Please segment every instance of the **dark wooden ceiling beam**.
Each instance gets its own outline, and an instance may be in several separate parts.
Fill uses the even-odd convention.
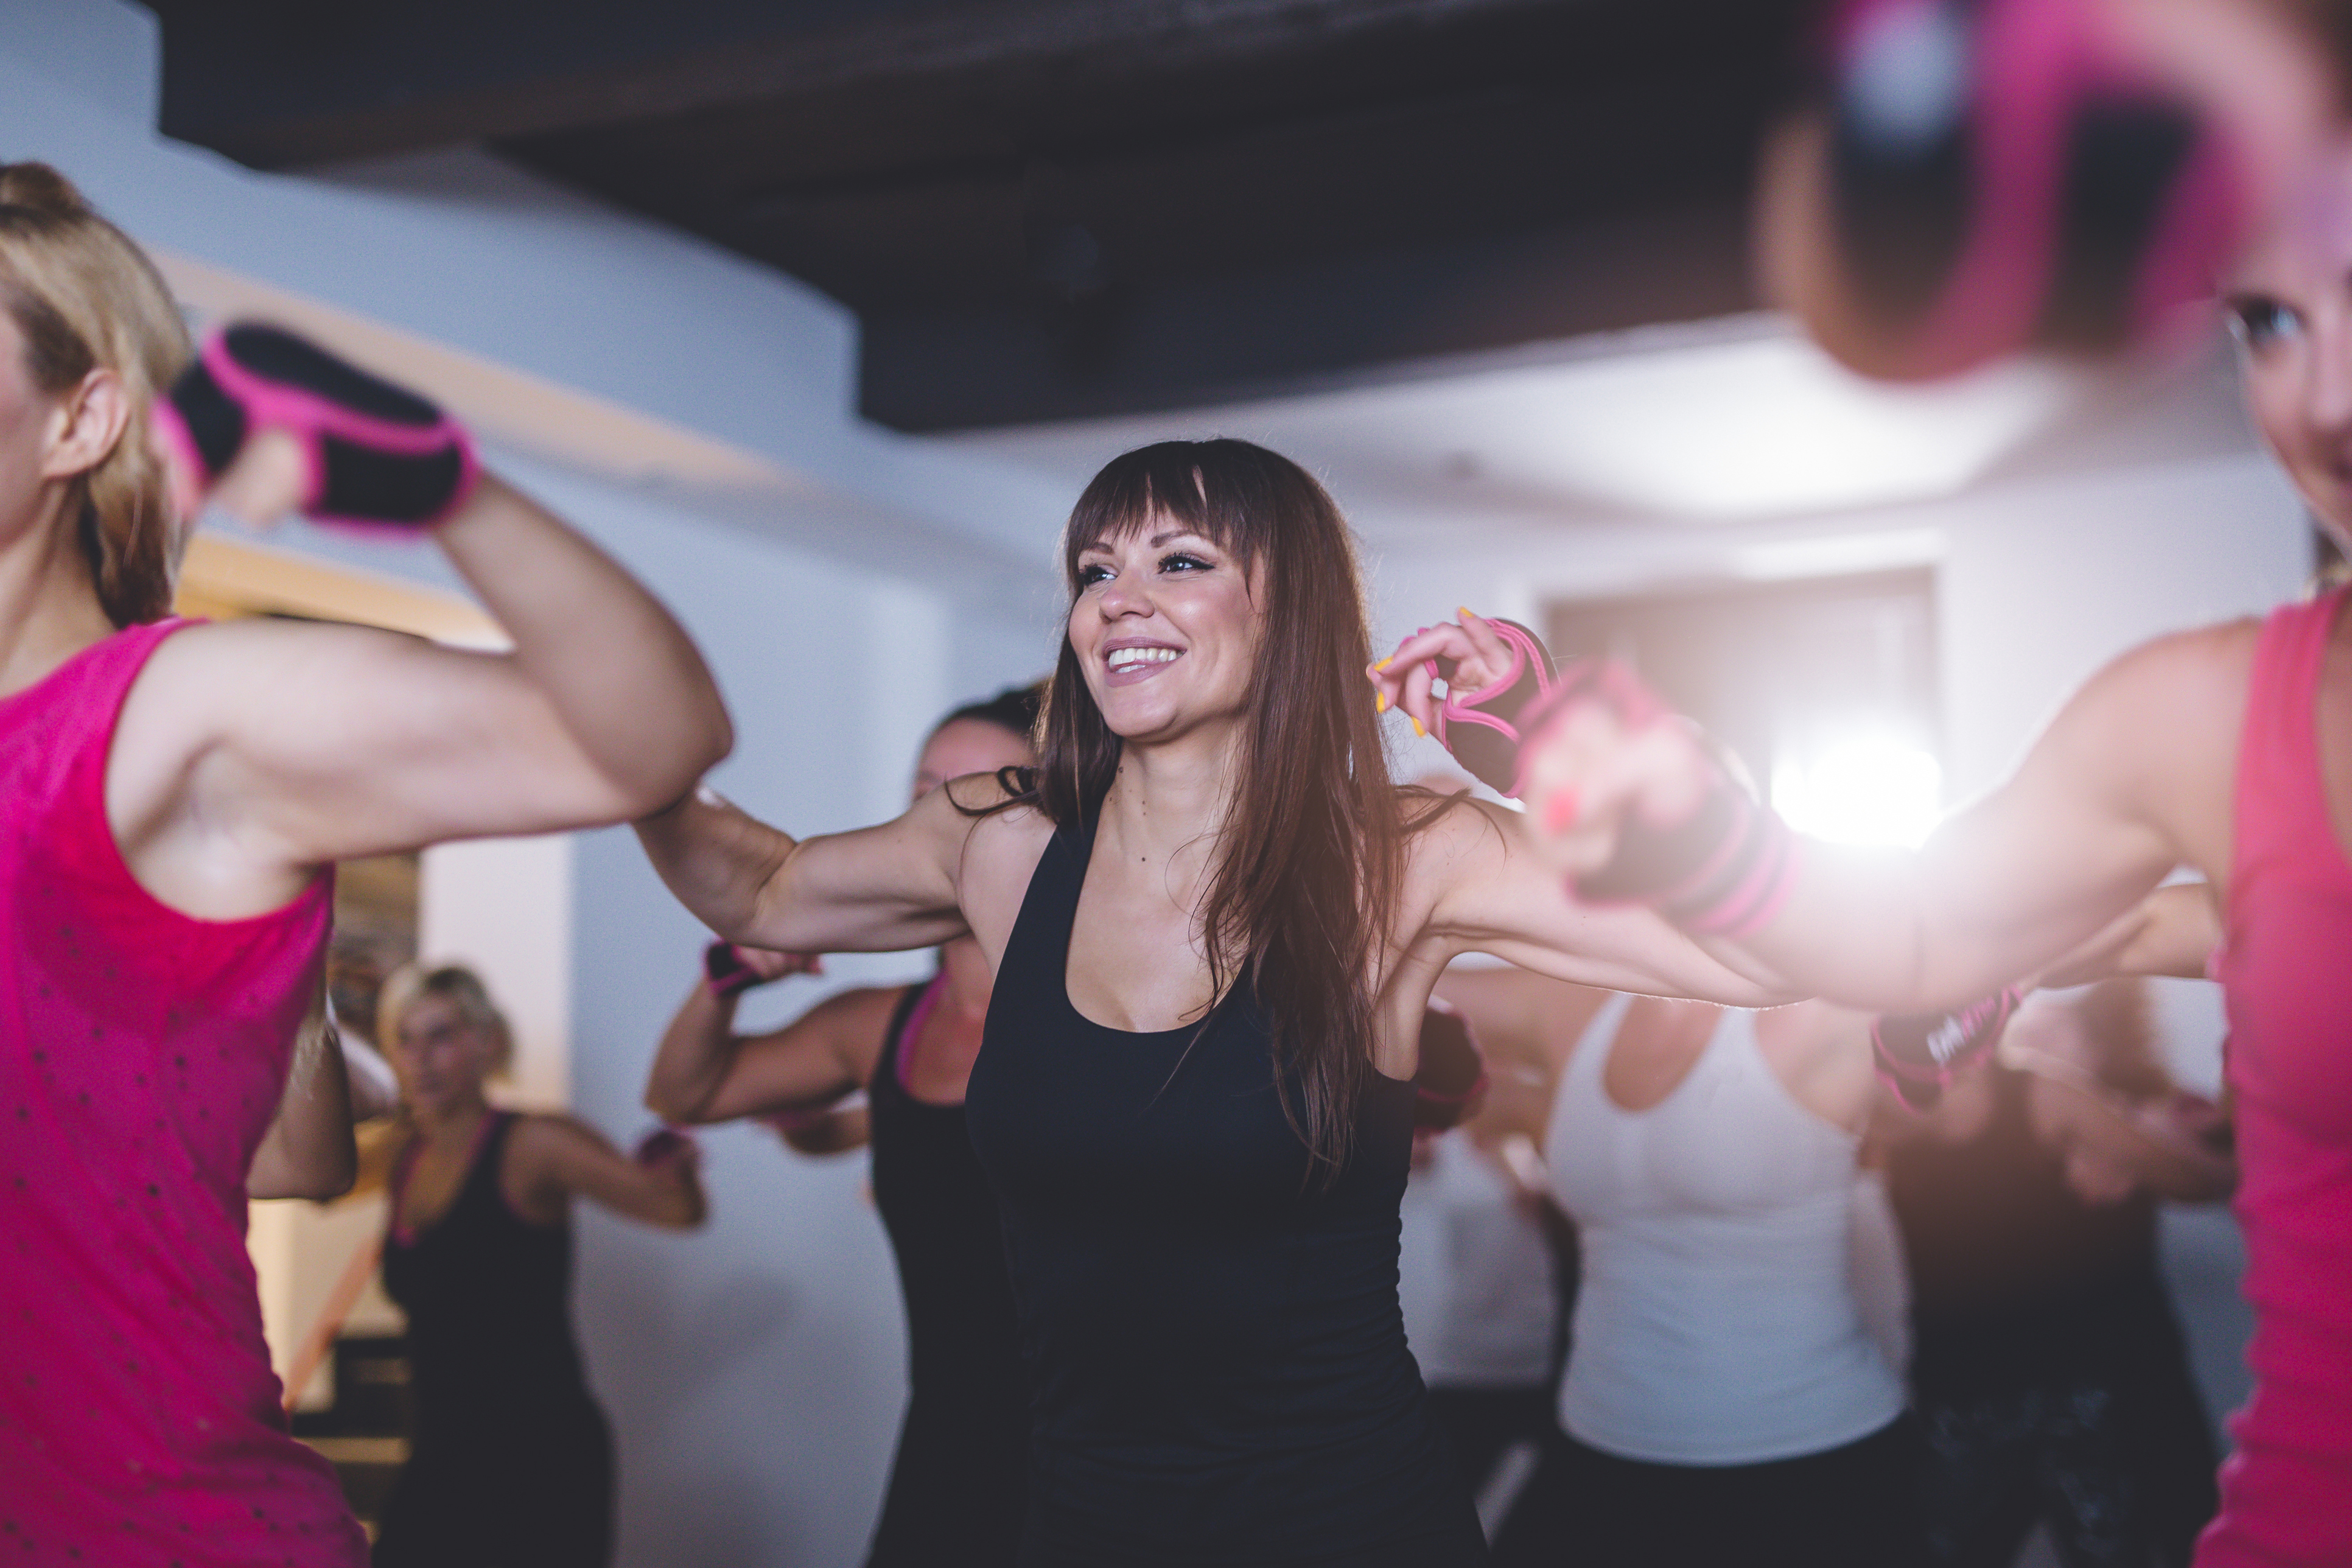
[[[869,91],[887,82],[1010,74],[1081,83],[1315,56],[1360,38],[1425,37],[1490,16],[1617,6],[1630,0],[1001,0],[979,5],[935,0],[672,0],[661,5],[592,0],[147,0],[164,26],[163,131],[259,167],[284,168],[465,142],[695,115],[757,100]]]

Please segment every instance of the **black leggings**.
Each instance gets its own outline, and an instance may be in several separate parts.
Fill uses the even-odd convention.
[[[2037,1520],[2046,1524],[2066,1568],[2188,1568],[2197,1535],[2218,1510],[2214,1446],[2205,1413],[2176,1343],[2169,1352],[2099,1358],[2099,1364],[2019,1387],[1959,1395],[1922,1390],[1917,1400],[1928,1452],[1924,1497],[1933,1560],[1941,1568],[2008,1568]]]
[[[1491,1481],[1506,1451],[1517,1443],[1528,1442],[1540,1446],[1557,1432],[1554,1416],[1555,1396],[1550,1385],[1539,1384],[1517,1388],[1437,1386],[1428,1389],[1427,1399],[1431,1415],[1445,1433],[1466,1487],[1475,1500]]]
[[[1564,1436],[1555,1436],[1497,1537],[1496,1568],[1914,1568],[1924,1563],[1924,1538],[1916,1501],[1920,1450],[1916,1427],[1907,1415],[1859,1440],[1819,1453],[1756,1464],[1716,1467],[1655,1464],[1608,1455]]]

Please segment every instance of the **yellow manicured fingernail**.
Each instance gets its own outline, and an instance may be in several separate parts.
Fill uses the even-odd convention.
[[[1388,700],[1385,696],[1384,692],[1376,691],[1376,713],[1384,713],[1388,706]]]
[[[1457,606],[1457,615],[1468,619],[1475,619],[1479,618],[1465,606]]]
[[[1418,718],[1412,718],[1409,715],[1409,720],[1417,737],[1425,736],[1427,732]]]
[[[1394,655],[1392,655],[1378,662],[1373,668],[1384,670],[1392,662]]]

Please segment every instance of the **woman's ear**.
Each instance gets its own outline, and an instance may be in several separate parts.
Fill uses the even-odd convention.
[[[44,479],[69,479],[98,468],[114,449],[128,425],[131,412],[128,392],[117,372],[100,366],[89,372],[79,384],[60,398],[51,416],[49,440],[41,472]]]

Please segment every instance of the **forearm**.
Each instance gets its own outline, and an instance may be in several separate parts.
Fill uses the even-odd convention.
[[[2063,875],[2074,868],[2024,863],[2010,854],[2000,835],[1974,832],[1963,818],[1916,853],[1864,850],[1804,839],[1786,903],[1776,918],[1735,942],[1711,938],[1705,944],[1738,967],[1764,966],[1799,990],[1846,1006],[1875,1012],[1916,1012],[1956,1006],[2032,976],[2079,948],[2153,886],[2166,868],[2155,861],[2112,863],[2090,874]]]
[[[646,1106],[667,1122],[682,1125],[702,1122],[734,1064],[739,1042],[732,1030],[736,997],[715,995],[708,984],[697,983],[665,1032],[644,1093]]]
[[[618,790],[648,810],[677,799],[731,747],[731,728],[713,679],[684,629],[651,594],[584,537],[491,475],[485,475],[467,503],[436,532],[446,553],[514,642],[513,658],[592,763]]]
[[[782,866],[795,841],[787,835],[757,820],[708,790],[698,790],[635,824],[641,842],[655,868],[673,894],[719,935],[731,941],[753,942],[765,889]]]

